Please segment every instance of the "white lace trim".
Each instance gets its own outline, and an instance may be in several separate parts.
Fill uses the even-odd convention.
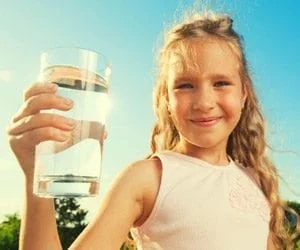
[[[231,190],[229,193],[229,198],[231,205],[235,208],[243,210],[244,212],[253,213],[260,215],[263,220],[268,221],[270,220],[270,209],[269,204],[266,198],[263,193],[259,188],[259,187],[252,182],[248,180],[246,180],[246,176],[244,176],[240,173],[235,176],[232,185]]]

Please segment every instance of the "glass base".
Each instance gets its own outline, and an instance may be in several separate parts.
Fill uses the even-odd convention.
[[[93,197],[99,194],[99,178],[95,177],[82,176],[66,175],[60,176],[55,175],[47,176],[41,176],[35,184],[34,191],[37,196],[45,198],[60,198],[83,197]]]

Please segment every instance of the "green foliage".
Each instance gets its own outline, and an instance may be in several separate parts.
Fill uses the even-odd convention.
[[[0,250],[17,250],[18,248],[19,237],[20,225],[20,219],[17,213],[13,213],[15,214],[7,215],[4,217],[6,218],[0,225]]]
[[[300,215],[300,203],[293,201],[287,201],[287,205],[291,208],[295,210],[297,213],[298,214]]]
[[[137,250],[137,247],[135,241],[134,241],[132,236],[130,232],[129,231],[127,239],[121,247],[120,250]]]
[[[55,199],[56,214],[56,218],[57,222],[59,235],[62,243],[63,249],[67,249],[82,231],[86,225],[85,218],[88,212],[80,208],[80,206],[75,198],[69,198],[67,199]],[[17,213],[13,213],[15,214],[6,215],[4,221],[0,225],[0,250],[17,250],[18,248],[19,235],[20,225],[20,219]],[[129,232],[127,241],[123,244],[120,250],[136,250],[137,248],[135,243],[132,238],[131,234]],[[292,208],[300,215],[300,203],[289,201],[287,201],[288,206]],[[298,236],[295,242],[294,250],[300,250],[300,237]],[[287,217],[293,226],[295,218],[288,213],[287,212]]]
[[[80,208],[80,206],[75,198],[63,198],[61,199],[55,199],[56,217],[57,225],[60,238],[63,249],[68,249],[68,248],[81,232],[82,232],[86,225],[85,218],[88,212]]]
[[[288,218],[289,223],[287,226],[287,231],[291,234],[295,233],[296,232],[296,228],[297,220],[296,216],[288,212],[285,213],[287,220]],[[293,201],[287,201],[287,206],[295,210],[295,211],[300,217],[300,203]],[[294,243],[294,250],[300,250],[300,236],[298,231],[298,236],[295,238]]]
[[[80,209],[80,205],[77,202],[75,198],[66,198],[62,199],[55,199],[56,217],[58,228],[58,230],[63,248],[63,249],[67,249],[78,236],[86,226],[85,218],[87,211]],[[137,250],[135,243],[132,238],[132,237],[129,231],[127,241],[123,244],[120,250]]]
[[[83,210],[74,198],[70,198],[66,199],[55,199],[56,215],[58,230],[63,248],[63,249],[67,249],[82,231],[86,225],[85,218],[87,214],[87,211]],[[6,215],[5,219],[0,225],[0,250],[18,250],[20,226],[21,222],[18,213],[13,213],[15,214]],[[128,240],[121,246],[120,250],[135,250],[137,249],[133,240],[129,232],[128,236]]]
[[[127,240],[121,247],[120,250],[137,250],[137,248],[135,242],[131,240]]]

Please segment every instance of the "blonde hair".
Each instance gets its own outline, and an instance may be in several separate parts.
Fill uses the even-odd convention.
[[[186,20],[180,24],[176,25],[167,32],[165,36],[165,42],[159,54],[158,69],[158,75],[153,97],[155,114],[157,119],[152,132],[151,141],[151,148],[152,154],[162,150],[170,150],[174,149],[179,141],[179,134],[169,115],[168,106],[168,93],[167,89],[168,69],[171,53],[180,54],[182,46],[188,41],[200,38],[210,38],[225,41],[237,55],[240,61],[240,76],[242,81],[243,87],[247,94],[247,96],[240,120],[230,136],[227,145],[227,153],[236,161],[245,167],[251,168],[259,183],[263,192],[268,200],[271,208],[271,218],[269,226],[274,245],[279,249],[292,249],[293,240],[295,239],[300,231],[299,217],[295,211],[287,207],[286,202],[281,199],[279,193],[278,172],[266,153],[268,146],[265,139],[265,124],[260,109],[248,68],[241,37],[233,28],[233,21],[228,15],[222,14],[218,15],[211,12],[206,12],[202,14],[193,14]],[[288,222],[285,216],[285,209],[297,217],[297,226],[294,235],[287,231]]]

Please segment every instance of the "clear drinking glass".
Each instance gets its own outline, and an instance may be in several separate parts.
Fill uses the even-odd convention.
[[[77,48],[56,48],[43,53],[41,57],[40,80],[57,83],[58,87],[57,95],[63,96],[73,100],[74,104],[72,108],[68,111],[62,111],[54,109],[42,111],[60,115],[74,119],[76,123],[70,139],[64,142],[46,141],[39,144],[36,148],[34,183],[34,193],[41,197],[79,197],[94,196],[99,193],[100,177],[103,152],[103,140],[107,113],[109,101],[108,98],[108,89],[111,72],[111,68],[107,59],[102,55],[94,51]]]

